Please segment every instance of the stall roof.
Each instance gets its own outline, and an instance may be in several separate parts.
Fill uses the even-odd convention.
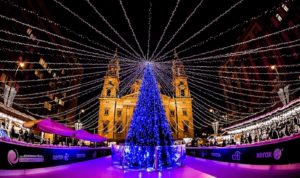
[[[78,130],[77,132],[76,130],[75,137],[75,138],[79,139],[86,140],[93,142],[102,142],[108,139],[97,134],[91,134],[88,132],[84,130]]]
[[[55,134],[63,136],[67,136],[72,137],[75,133],[75,131],[70,128],[63,125],[55,121],[50,118],[46,118],[48,119],[41,120],[41,121],[37,123],[37,128],[41,131],[43,132]]]

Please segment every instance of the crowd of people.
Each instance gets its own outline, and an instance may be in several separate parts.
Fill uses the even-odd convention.
[[[284,119],[279,120],[281,121],[275,121],[270,124],[271,123],[265,124],[261,124],[259,125],[261,126],[251,130],[243,131],[239,133],[228,135],[222,140],[222,144],[218,145],[217,141],[213,139],[209,145],[216,146],[223,146],[241,144],[249,144],[268,140],[277,139],[294,134],[299,133],[300,131],[300,122],[299,118],[295,116],[296,117],[291,117]]]
[[[101,146],[107,146],[107,144],[105,143],[97,143],[95,146],[95,143],[86,144],[83,140],[80,140],[72,138],[56,135],[53,140],[50,140],[50,138],[44,138],[40,132],[36,133],[32,130],[19,127],[17,129],[14,125],[9,129],[7,128],[5,122],[1,122],[3,123],[0,123],[0,138],[5,139],[3,140],[18,141],[24,143],[36,144],[45,145],[61,146],[65,147],[74,146],[88,146],[92,147]]]
[[[260,128],[255,129],[241,134],[241,144],[250,143],[272,139],[276,139],[281,138],[285,136],[289,136],[292,134],[299,133],[300,129],[300,123],[298,117],[293,117],[295,118],[288,118],[280,121],[274,122],[270,125],[265,125]]]

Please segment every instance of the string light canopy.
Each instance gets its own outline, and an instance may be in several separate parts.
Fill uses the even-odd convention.
[[[233,22],[211,33],[205,34],[224,20],[238,9],[244,7],[247,2],[243,0],[237,0],[227,5],[202,24],[197,25],[193,30],[187,30],[190,24],[196,24],[194,19],[199,19],[200,9],[206,9],[206,1],[199,1],[184,9],[190,9],[180,19],[179,26],[175,20],[181,8],[193,2],[175,1],[168,5],[171,7],[164,24],[157,25],[154,10],[158,4],[154,2],[147,4],[148,11],[143,15],[146,20],[143,41],[139,33],[141,29],[131,11],[130,3],[122,0],[116,1],[120,11],[118,21],[123,20],[122,32],[112,18],[107,18],[107,15],[97,2],[86,0],[81,3],[92,11],[93,15],[80,12],[72,3],[54,0],[52,6],[62,14],[83,26],[85,30],[80,30],[71,24],[63,21],[56,16],[47,16],[38,10],[13,1],[1,0],[0,7],[6,7],[12,12],[18,11],[35,20],[28,22],[26,19],[5,13],[0,13],[0,21],[8,27],[20,27],[25,33],[9,28],[0,29],[0,39],[1,45],[0,52],[9,54],[0,59],[1,67],[0,72],[11,74],[18,73],[17,77],[10,77],[18,86],[19,90],[13,102],[13,106],[37,117],[53,117],[58,120],[73,125],[79,118],[80,109],[85,108],[85,114],[81,118],[84,128],[97,128],[98,114],[98,100],[107,66],[108,61],[116,54],[115,50],[117,46],[120,65],[120,83],[119,96],[127,94],[131,86],[143,73],[142,67],[147,60],[160,86],[160,92],[171,97],[175,96],[172,81],[172,72],[170,66],[174,57],[172,53],[177,50],[176,56],[181,59],[185,67],[193,102],[193,110],[194,124],[196,128],[210,127],[212,121],[218,120],[220,125],[233,123],[248,118],[272,107],[278,107],[281,103],[278,94],[277,85],[290,85],[289,94],[293,97],[299,97],[298,89],[300,85],[299,76],[299,64],[292,60],[299,57],[299,35],[287,41],[281,40],[272,44],[263,41],[270,38],[281,38],[283,33],[292,33],[300,29],[300,24],[292,24],[278,28],[266,33],[260,33],[255,37],[237,42],[226,42],[218,44],[218,42],[228,40],[231,33],[239,33],[253,22],[274,16],[283,3],[287,5],[289,14],[293,8],[288,6],[296,1],[291,0],[276,2],[266,8]],[[66,110],[45,114],[39,110],[45,109],[43,98],[49,98],[49,95],[62,96],[57,100],[66,105],[70,105]],[[57,77],[43,78],[26,78],[27,74],[46,73],[51,69],[50,74]],[[58,83],[70,83],[53,89],[45,89],[52,80]],[[45,59],[50,67],[41,69],[39,58]],[[25,58],[21,61],[17,61],[10,56],[21,55]],[[156,26],[164,27],[158,35],[154,33]],[[94,23],[90,16],[96,17],[101,25]],[[78,103],[71,106],[72,99],[78,99]],[[60,76],[54,74],[62,71],[67,74]],[[260,61],[264,61],[263,65],[252,65]],[[115,129],[116,125],[110,125],[109,131]],[[234,49],[244,45],[250,48]],[[47,30],[47,25],[57,30]],[[174,126],[179,129],[184,129],[179,125]],[[276,84],[275,78],[281,79]],[[64,96],[63,92],[72,94]],[[75,73],[82,69],[83,73]],[[41,22],[45,25],[41,25],[35,22]],[[3,99],[5,94],[0,93]],[[2,84],[8,82],[1,80]],[[52,61],[47,59],[58,59]],[[224,65],[234,63],[234,65]]]

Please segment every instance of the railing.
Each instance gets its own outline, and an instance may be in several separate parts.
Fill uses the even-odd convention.
[[[34,145],[23,143],[0,140],[0,146],[1,150],[0,159],[0,170],[8,170],[41,168],[62,165],[94,159],[106,156],[111,154],[111,149],[107,147],[98,148],[76,147],[60,147],[48,145]]]
[[[112,164],[117,167],[128,170],[141,170],[154,171],[171,168],[183,166],[184,162],[186,156],[185,145],[163,146],[130,146],[112,145]]]
[[[239,145],[235,145],[223,147],[214,147],[216,146],[208,147],[189,147],[186,149],[187,155],[200,158],[235,163],[251,164],[264,165],[289,164],[300,163],[300,156],[299,152],[300,142],[300,133],[295,135],[283,138],[251,144]]]

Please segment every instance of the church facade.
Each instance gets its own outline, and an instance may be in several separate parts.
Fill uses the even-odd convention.
[[[119,76],[120,68],[118,57],[119,56],[115,55],[108,64],[108,68],[104,80],[103,88],[101,94],[99,107],[98,130],[98,134],[106,137],[110,140],[124,140],[126,137],[137,101],[138,98],[139,88],[142,82],[140,79],[136,80],[131,87],[130,93],[124,96],[119,96],[119,88],[120,80]],[[172,82],[174,93],[174,97],[170,97],[161,93],[161,98],[172,133],[174,139],[181,139],[187,137],[194,137],[193,113],[192,108],[192,100],[188,85],[187,77],[185,74],[184,65],[179,59],[176,54],[172,63],[172,73],[173,77]]]

